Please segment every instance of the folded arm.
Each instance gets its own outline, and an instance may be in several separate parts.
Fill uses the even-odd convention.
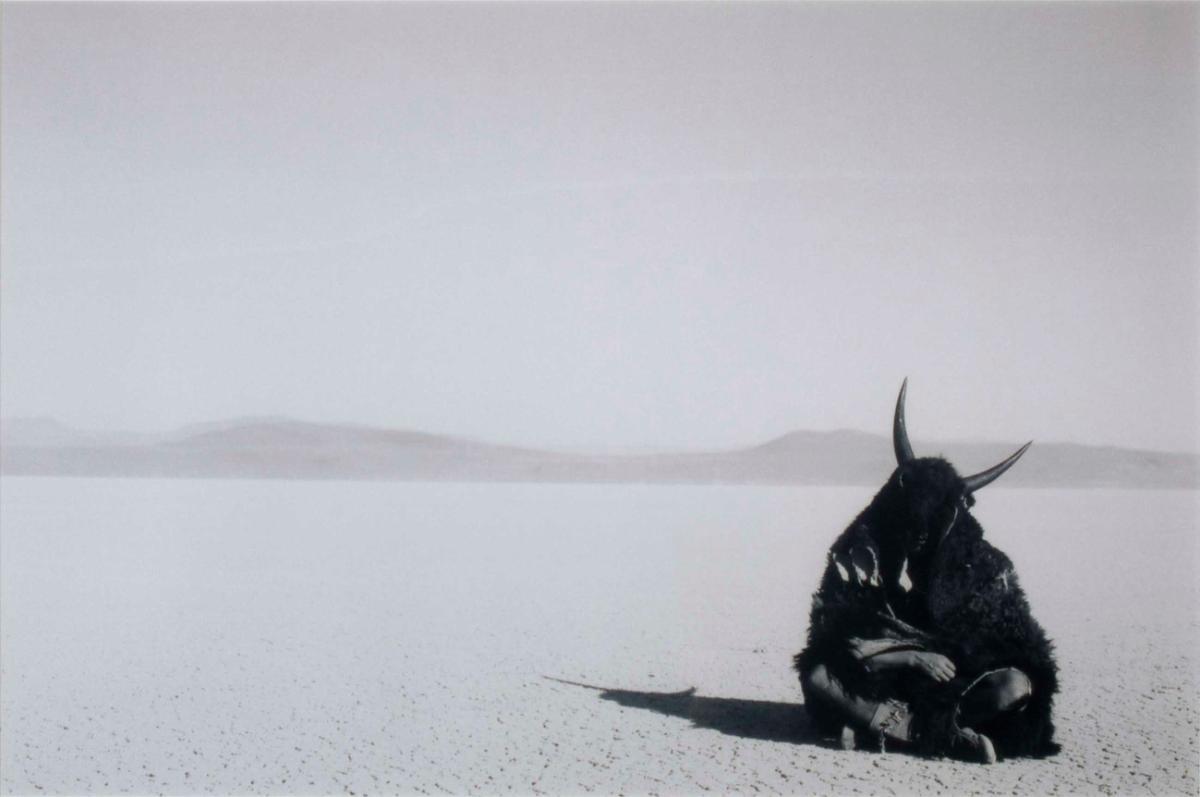
[[[897,669],[916,669],[937,682],[948,682],[955,676],[955,665],[948,657],[925,649],[925,634],[924,638],[902,637],[887,637],[875,639],[852,637],[848,640],[850,655],[869,672],[874,673]]]

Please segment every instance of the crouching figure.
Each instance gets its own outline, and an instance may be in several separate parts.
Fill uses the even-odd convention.
[[[942,458],[915,458],[908,440],[904,419],[905,383],[897,401],[892,440],[899,465],[873,501],[833,543],[818,592],[813,597],[807,648],[795,657],[807,709],[815,722],[851,747],[867,738],[882,747],[889,742],[923,753],[993,763],[1000,756],[1046,756],[1059,750],[1053,739],[1052,704],[1058,683],[1051,642],[1033,617],[1008,556],[983,539],[983,530],[970,513],[976,491],[998,478],[1027,450],[1029,443],[1001,463],[977,475],[962,477]]]

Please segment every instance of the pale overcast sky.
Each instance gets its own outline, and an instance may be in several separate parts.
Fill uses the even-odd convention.
[[[579,448],[707,447],[756,442],[795,428],[886,430],[899,380],[909,375],[913,439],[1061,440],[1195,451],[1197,428],[1197,6],[1193,4],[638,4],[4,4],[2,13],[0,401],[5,418],[45,414],[84,428],[165,429],[179,424],[258,414],[424,429],[519,443]]]

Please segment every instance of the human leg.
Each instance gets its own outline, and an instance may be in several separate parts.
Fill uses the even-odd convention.
[[[842,746],[851,749],[854,745],[854,730],[864,733],[878,741],[882,750],[884,740],[903,743],[914,743],[914,718],[911,706],[905,702],[893,699],[881,701],[871,700],[849,691],[825,665],[819,664],[802,671],[800,680],[807,704],[837,724],[847,726],[842,733]],[[941,751],[959,758],[984,763],[995,763],[996,754],[990,738],[966,726],[957,729],[949,748]]]
[[[810,705],[816,703],[837,717],[841,722],[865,728],[869,726],[880,703],[863,698],[848,691],[836,676],[832,674],[824,664],[819,664],[801,673],[801,684],[806,700]]]
[[[801,681],[806,701],[810,705],[817,704],[828,714],[832,714],[838,722],[856,730],[868,731],[876,736],[903,742],[911,741],[911,712],[907,704],[897,700],[876,701],[851,693],[822,663],[802,672]],[[853,746],[850,742],[851,736],[843,731],[843,746]]]

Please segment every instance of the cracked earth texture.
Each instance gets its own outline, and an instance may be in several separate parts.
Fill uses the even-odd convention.
[[[1058,645],[1064,687],[1056,706],[1063,754],[1044,761],[1008,761],[989,767],[835,748],[807,725],[790,657],[802,644],[809,601],[829,543],[871,496],[869,488],[335,483],[4,478],[0,495],[0,789],[5,794],[767,793],[906,794],[912,793],[1189,794],[1197,793],[1197,498],[1193,491],[986,490],[975,510],[991,540],[1011,554],[1036,613]]]

